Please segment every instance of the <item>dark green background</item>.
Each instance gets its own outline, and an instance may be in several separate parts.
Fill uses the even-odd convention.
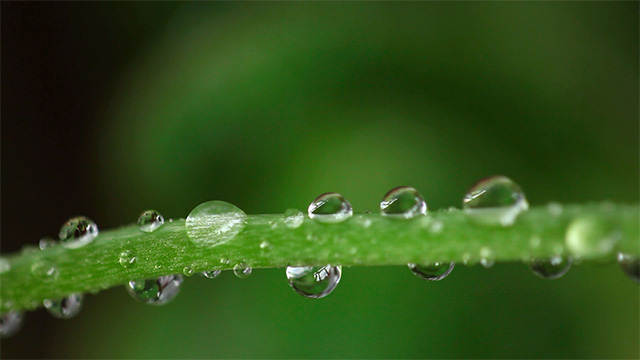
[[[93,218],[102,229],[133,222],[141,210],[155,207],[168,218],[184,217],[200,202],[216,199],[232,202],[248,213],[277,213],[291,207],[303,209],[321,192],[340,191],[358,211],[375,210],[384,193],[396,185],[412,185],[421,191],[432,210],[459,204],[466,189],[479,178],[502,173],[518,181],[532,205],[600,200],[634,203],[639,201],[638,36],[638,2],[332,3],[2,3],[2,253],[14,252],[46,235],[54,235],[65,218],[79,213]],[[188,278],[175,302],[157,308],[134,302],[121,287],[87,297],[82,313],[70,321],[55,320],[43,311],[28,314],[22,333],[2,342],[2,357],[158,358],[229,357],[280,358],[400,357],[639,358],[639,289],[615,266],[576,266],[565,277],[551,282],[536,278],[524,264],[498,264],[491,268],[457,266],[450,277],[439,283],[422,282],[406,268],[344,268],[342,282],[331,296],[320,300],[303,299],[288,288],[283,269],[257,271],[244,281],[225,273],[219,279]]]

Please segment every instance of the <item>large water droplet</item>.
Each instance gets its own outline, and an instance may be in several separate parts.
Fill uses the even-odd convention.
[[[326,193],[317,197],[308,207],[308,213],[309,217],[317,221],[325,223],[338,223],[349,219],[353,214],[353,210],[351,205],[342,195],[335,193]]]
[[[165,221],[164,217],[158,212],[154,210],[147,210],[142,213],[139,217],[137,223],[141,231],[148,233],[150,233],[157,229],[163,225]]]
[[[514,223],[519,214],[527,210],[529,206],[523,192],[517,184],[510,179],[504,176],[494,176],[480,181],[473,186],[471,188],[463,198],[463,207],[465,211],[472,219],[484,224],[508,226]]]
[[[636,282],[640,283],[640,257],[619,253],[618,256],[618,261],[621,268],[627,276]]]
[[[59,273],[57,266],[53,262],[46,260],[39,260],[32,264],[31,268],[31,272],[34,277],[38,279],[47,281],[55,279]]]
[[[221,270],[213,270],[209,271],[205,271],[201,273],[202,275],[203,276],[210,279],[213,279],[217,277],[221,274]]]
[[[380,204],[380,211],[383,216],[409,219],[421,215],[427,215],[427,204],[419,192],[412,187],[404,186],[397,187],[387,192]]]
[[[330,294],[337,286],[341,278],[342,267],[328,265],[323,267],[287,267],[286,274],[289,284],[296,293],[308,298],[322,298]]]
[[[55,241],[55,240],[50,237],[44,237],[39,240],[39,247],[41,250],[45,250],[46,249],[54,246],[56,242]]]
[[[98,235],[99,231],[97,226],[93,221],[88,218],[80,216],[69,219],[61,228],[59,232],[59,237],[63,246],[67,248],[74,249],[84,246],[94,240]]]
[[[79,293],[75,293],[68,296],[64,297],[60,299],[53,300],[49,299],[44,300],[43,304],[47,311],[52,315],[57,318],[64,319],[68,319],[73,317],[78,314],[81,309],[83,301],[83,295]]]
[[[530,267],[534,274],[545,279],[556,279],[561,277],[568,272],[572,264],[572,260],[570,257],[564,258],[560,256],[555,256],[548,260],[536,260],[530,263]]]
[[[118,260],[119,264],[125,268],[130,268],[134,266],[137,261],[137,257],[135,253],[133,251],[129,250],[124,250],[126,251],[122,251],[119,255],[119,259]]]
[[[179,292],[183,279],[182,275],[174,275],[162,276],[156,279],[139,280],[131,281],[126,285],[126,289],[133,298],[139,301],[155,305],[162,305],[167,303],[174,299]]]
[[[23,319],[23,315],[21,312],[13,311],[8,311],[0,316],[0,338],[7,338],[13,335],[19,331],[22,325]]]
[[[455,266],[454,262],[446,263],[448,262],[435,262],[435,263],[423,265],[412,264],[408,264],[408,266],[415,275],[423,279],[430,281],[438,281],[443,279],[449,275]]]
[[[284,212],[283,217],[284,215],[284,223],[286,227],[294,229],[297,228],[301,226],[304,220],[304,215],[300,210],[296,209],[289,209]]]
[[[607,222],[595,217],[580,217],[573,220],[567,228],[565,236],[565,242],[568,249],[576,258],[591,257],[593,258],[602,257],[610,253],[620,238],[620,233],[613,230],[612,225]]]
[[[252,271],[251,267],[245,263],[238,263],[233,267],[233,271],[236,277],[243,279],[247,278],[251,275]]]
[[[186,225],[187,233],[191,240],[198,244],[209,246],[213,246],[227,242],[234,238],[239,232],[243,230],[246,224],[246,214],[241,210],[235,206],[229,203],[221,201],[210,201],[199,205],[191,211],[186,220]]]

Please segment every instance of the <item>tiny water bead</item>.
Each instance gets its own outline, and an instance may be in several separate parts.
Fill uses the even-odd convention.
[[[156,279],[137,280],[131,281],[126,285],[126,289],[133,298],[139,301],[154,305],[163,305],[173,300],[180,290],[183,279],[181,275],[176,274],[174,275],[162,276]]]
[[[209,279],[213,279],[217,277],[221,274],[222,271],[220,270],[214,270],[210,271],[205,271],[201,273],[201,275]]]
[[[22,325],[23,319],[23,315],[21,312],[13,311],[8,311],[0,316],[0,338],[7,338],[13,335],[19,331]]]
[[[530,263],[530,267],[534,274],[542,278],[547,279],[556,279],[561,277],[567,273],[571,267],[572,263],[572,258],[568,257],[555,256],[547,260],[536,260]]]
[[[55,240],[50,237],[44,237],[39,240],[39,248],[42,250],[44,250],[53,246],[56,244]]]
[[[288,209],[283,213],[284,219],[284,223],[286,227],[293,229],[300,227],[304,221],[304,215],[300,210],[296,209]]]
[[[246,225],[246,214],[236,206],[226,202],[220,201],[210,201],[199,205],[191,211],[186,220],[186,228],[189,238],[194,242],[201,245],[213,246],[228,242],[234,238],[237,234],[243,230]]]
[[[53,262],[46,260],[39,260],[32,264],[31,268],[31,272],[34,277],[40,280],[44,280],[46,281],[55,279],[59,273],[57,266]]]
[[[627,276],[636,282],[640,283],[640,257],[619,253],[618,256],[618,262],[621,268]]]
[[[252,272],[252,268],[245,263],[237,263],[233,268],[234,275],[239,278],[242,279],[248,278],[251,274]]]
[[[342,266],[335,266],[327,265],[323,267],[314,267],[310,266],[300,267],[287,267],[286,274],[289,284],[296,293],[308,298],[322,298],[330,294],[336,287],[340,281],[342,272]]]
[[[77,315],[81,309],[83,301],[83,295],[79,293],[75,293],[68,296],[55,300],[47,299],[42,302],[47,311],[53,316],[57,318],[64,319],[68,319],[73,317]]]
[[[528,209],[529,206],[524,194],[520,187],[510,179],[504,176],[494,176],[480,181],[473,186],[471,188],[463,198],[463,208],[468,215],[477,222],[489,225],[497,225],[508,226],[512,225],[520,214]]]
[[[135,265],[137,261],[137,257],[135,253],[133,251],[129,250],[125,250],[120,253],[119,256],[118,260],[119,264],[125,268],[131,268]]]
[[[435,262],[431,264],[419,265],[410,263],[408,266],[415,275],[423,279],[430,281],[438,281],[443,279],[449,275],[452,271],[455,265],[455,262],[446,263],[448,262]]]
[[[91,219],[80,216],[69,219],[61,228],[59,232],[59,237],[63,246],[70,249],[75,249],[86,245],[94,240],[98,235],[99,231],[97,226]]]
[[[146,210],[138,217],[137,223],[141,231],[148,233],[150,233],[157,229],[163,225],[165,221],[164,217],[158,212],[154,210]]]
[[[427,214],[427,204],[419,192],[412,187],[404,186],[397,187],[387,192],[380,203],[380,212],[383,216],[408,219]]]
[[[568,249],[576,258],[590,257],[602,257],[610,253],[620,239],[620,232],[614,231],[612,224],[595,217],[584,216],[574,219],[567,228],[565,235],[565,242]]]
[[[187,266],[183,268],[183,274],[188,277],[192,276],[195,273],[192,267]]]
[[[342,222],[353,216],[353,210],[351,204],[341,195],[337,193],[326,193],[317,197],[308,207],[308,214],[310,218],[323,223],[337,223]]]

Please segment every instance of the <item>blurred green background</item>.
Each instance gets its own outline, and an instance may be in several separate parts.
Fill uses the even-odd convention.
[[[229,201],[249,213],[277,213],[292,207],[303,209],[321,192],[336,191],[348,198],[357,212],[376,209],[384,192],[401,184],[419,188],[432,210],[460,204],[465,189],[481,177],[503,173],[520,183],[532,205],[608,200],[633,204],[639,201],[638,2],[318,3],[2,3],[2,253],[11,253],[45,235],[54,235],[65,218],[78,213],[91,217],[104,229],[133,222],[143,209],[156,208],[168,218],[185,217],[198,203],[215,199]],[[546,281],[533,276],[524,264],[497,264],[492,268],[458,266],[442,283],[427,283],[413,276],[406,267],[347,268],[335,293],[321,301],[302,298],[288,288],[283,269],[259,270],[244,281],[225,273],[219,279],[188,278],[178,298],[162,308],[134,302],[121,287],[86,297],[83,311],[73,320],[55,320],[42,310],[28,314],[22,332],[0,344],[3,358],[374,358],[639,358],[640,295],[638,285],[626,278],[617,266],[576,266],[560,280]]]

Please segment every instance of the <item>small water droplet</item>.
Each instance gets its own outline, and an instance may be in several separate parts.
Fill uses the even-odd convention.
[[[351,205],[342,195],[335,193],[326,193],[317,197],[308,207],[308,214],[310,218],[323,223],[338,223],[349,219],[353,214],[353,210]]]
[[[629,255],[621,253],[618,253],[618,262],[621,268],[627,276],[636,282],[640,283],[640,258],[636,256]]]
[[[493,259],[493,253],[490,248],[486,247],[482,247],[480,251],[480,255],[481,259],[480,260],[480,264],[485,268],[490,268],[496,263]]]
[[[42,250],[44,250],[51,247],[55,245],[55,240],[50,237],[44,237],[39,240],[39,248]]]
[[[496,263],[494,262],[496,261],[484,258],[483,258],[480,260],[480,264],[485,268],[490,268]]]
[[[163,225],[165,221],[164,217],[158,212],[154,210],[146,210],[138,217],[137,223],[141,231],[148,233],[150,233],[157,229]]]
[[[126,289],[133,298],[139,301],[155,305],[162,305],[167,303],[174,299],[179,292],[183,279],[182,275],[174,275],[162,276],[156,279],[139,280],[131,281],[126,285]]]
[[[183,268],[183,274],[188,277],[192,276],[194,273],[193,267],[187,266]]]
[[[294,229],[297,228],[301,226],[304,220],[304,215],[300,210],[296,209],[289,209],[284,212],[283,217],[284,215],[284,223],[286,227]]]
[[[220,259],[220,263],[225,264],[229,264],[230,262],[230,260],[225,257],[221,257]]]
[[[471,188],[464,197],[463,202],[463,207],[466,213],[474,220],[483,224],[509,226],[513,224],[518,216],[523,212],[527,210],[529,206],[524,194],[518,185],[510,179],[504,176],[494,176],[480,181],[473,186]]]
[[[174,221],[171,217],[169,220],[169,223],[172,223]]]
[[[449,275],[455,266],[454,262],[447,263],[445,262],[437,262],[425,265],[409,264],[407,265],[415,275],[423,279],[430,281],[438,281],[443,279]]]
[[[262,249],[266,249],[270,247],[272,245],[267,241],[262,241],[259,245],[260,248]]]
[[[209,271],[205,271],[201,273],[202,275],[203,276],[210,279],[213,279],[217,277],[221,274],[221,270],[213,270]]]
[[[78,293],[74,293],[60,299],[50,300],[52,299],[47,299],[43,301],[44,306],[49,313],[53,316],[57,318],[64,319],[68,319],[73,317],[77,315],[81,309],[83,301],[83,294]]]
[[[559,217],[563,212],[563,207],[560,203],[556,202],[551,202],[547,205],[547,209],[550,215],[554,217]]]
[[[341,278],[342,266],[335,266],[327,265],[323,267],[314,267],[310,266],[302,267],[295,267],[289,266],[286,270],[286,274],[290,287],[297,293],[308,298],[322,298],[330,294],[337,286]]]
[[[19,331],[22,326],[23,320],[23,315],[21,312],[13,311],[12,310],[0,315],[0,338],[7,338],[13,335]]]
[[[572,264],[572,260],[570,257],[564,258],[560,256],[555,256],[547,260],[535,260],[530,263],[530,267],[534,274],[542,278],[547,279],[556,279],[561,277],[568,272]]]
[[[380,212],[382,216],[408,219],[427,214],[427,204],[419,192],[415,188],[407,186],[399,186],[387,192],[380,203]]]
[[[450,212],[456,212],[460,210],[454,206],[451,206],[447,208],[447,211]]]
[[[243,230],[246,225],[246,214],[234,205],[221,201],[210,201],[202,204],[193,209],[186,219],[186,225],[187,233],[191,240],[198,244],[209,246],[218,245],[232,240],[237,234]]]
[[[21,248],[20,253],[23,255],[25,255],[37,253],[40,251],[38,247],[31,244],[26,244],[28,245],[25,245]]]
[[[137,261],[137,257],[135,253],[133,251],[129,250],[124,250],[126,251],[122,251],[119,255],[119,259],[118,260],[119,264],[125,268],[130,268],[134,266]]]
[[[0,274],[2,274],[9,271],[11,268],[10,262],[6,259],[4,258],[0,258]]]
[[[591,257],[601,257],[610,253],[620,238],[620,233],[613,230],[611,224],[594,217],[580,217],[573,220],[567,228],[565,236],[565,242],[568,249],[576,258]]]
[[[70,219],[64,223],[59,232],[59,238],[63,246],[70,249],[74,249],[79,248],[88,244],[94,240],[98,236],[99,230],[96,224],[90,219],[85,217],[79,216]]]
[[[252,272],[252,268],[245,263],[238,263],[233,267],[233,271],[236,277],[241,278],[239,279],[244,279],[250,276]]]
[[[59,273],[58,269],[56,265],[50,261],[46,260],[37,260],[31,267],[31,272],[34,277],[38,279],[47,281],[55,279]]]
[[[541,240],[540,236],[536,235],[532,235],[534,236],[531,236],[530,240],[529,240],[531,248],[532,248],[536,249],[540,247],[541,241]]]
[[[435,220],[431,221],[428,228],[431,233],[436,234],[441,233],[444,228],[444,225],[442,221],[438,220]]]

